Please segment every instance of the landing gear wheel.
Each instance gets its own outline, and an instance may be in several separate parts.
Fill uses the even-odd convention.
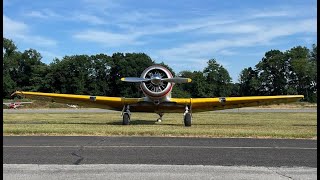
[[[184,117],[184,122],[185,126],[189,126],[187,127],[191,126],[192,116],[191,118],[191,113],[186,113]]]
[[[125,125],[129,125],[130,121],[130,117],[128,113],[124,113],[123,116],[123,123],[121,124]]]
[[[157,122],[162,122],[162,116],[165,114],[161,113],[158,113],[159,117],[157,120]]]

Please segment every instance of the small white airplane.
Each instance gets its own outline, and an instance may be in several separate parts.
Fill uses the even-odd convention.
[[[3,103],[4,106],[5,104],[8,108],[13,109],[17,109],[19,107],[23,106],[23,104],[30,104],[33,102],[11,102],[7,103]]]
[[[73,108],[78,108],[78,105],[71,104],[67,104],[68,107]]]
[[[31,99],[53,102],[76,104],[86,107],[91,107],[122,111],[123,125],[128,125],[130,121],[131,112],[151,112],[156,113],[160,116],[157,121],[160,122],[164,113],[183,113],[184,126],[191,126],[192,118],[192,113],[199,112],[213,111],[217,110],[237,108],[263,105],[284,103],[295,102],[305,97],[302,95],[290,95],[268,96],[229,97],[196,98],[175,98],[171,97],[171,92],[174,84],[181,83],[189,83],[192,81],[190,78],[174,77],[168,69],[159,65],[154,65],[145,69],[142,73],[140,77],[124,77],[120,80],[126,82],[138,83],[145,96],[140,98],[112,97],[88,95],[62,94],[53,93],[31,92],[17,91],[12,94],[17,95]]]

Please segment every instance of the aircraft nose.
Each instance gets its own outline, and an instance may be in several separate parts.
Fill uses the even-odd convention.
[[[156,76],[152,78],[151,82],[156,85],[159,85],[161,81],[161,78],[157,76]]]

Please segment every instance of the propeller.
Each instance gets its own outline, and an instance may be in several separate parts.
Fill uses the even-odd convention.
[[[155,76],[150,79],[148,78],[132,77],[127,77],[121,78],[121,81],[128,82],[148,82],[150,81],[155,84],[159,84],[161,81],[175,83],[188,83],[192,81],[192,79],[188,78],[175,77],[173,78],[163,78],[163,79],[158,76]]]
[[[125,77],[120,79],[122,80],[120,81],[129,82],[147,82],[151,80],[151,79],[142,78],[138,77]]]
[[[175,77],[173,78],[165,78],[161,80],[167,82],[180,83],[188,83],[192,81],[192,79],[188,78]]]

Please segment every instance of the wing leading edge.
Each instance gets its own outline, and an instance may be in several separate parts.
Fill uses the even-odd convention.
[[[63,94],[52,93],[32,92],[17,91],[12,94],[13,95],[18,95],[27,98],[37,100],[53,102],[71,104],[76,104],[85,107],[99,108],[106,109],[122,111],[124,104],[135,104],[141,101],[143,101],[143,98],[129,98],[115,97],[95,96],[85,95]]]
[[[208,98],[171,98],[171,101],[174,102],[179,105],[187,105],[191,106],[192,112],[197,112],[210,111],[226,109],[238,108],[265,105],[273,104],[286,103],[295,102],[305,97],[302,95],[282,95],[280,96],[258,96],[236,97],[230,97]]]
[[[14,94],[31,99],[48,101],[51,102],[74,104],[85,107],[89,107],[106,109],[115,110],[121,111],[125,105],[130,105],[130,110],[133,112],[183,112],[187,105],[190,107],[192,112],[198,112],[211,111],[236,108],[249,107],[264,105],[274,104],[295,102],[303,98],[303,95],[292,95],[270,96],[258,96],[236,97],[203,98],[171,98],[169,102],[165,102],[161,103],[157,106],[150,102],[146,102],[144,98],[129,98],[117,97],[95,96],[85,95],[63,94],[52,93],[32,92],[16,91]]]

